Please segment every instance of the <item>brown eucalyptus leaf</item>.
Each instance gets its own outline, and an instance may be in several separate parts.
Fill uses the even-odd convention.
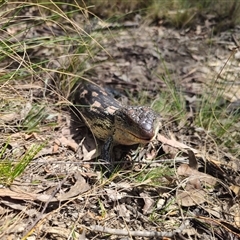
[[[79,194],[83,193],[87,191],[91,188],[90,186],[78,171],[74,175],[76,179],[76,181],[74,185],[72,186],[68,192],[60,194],[57,198],[57,199],[61,201],[66,200],[68,200],[79,195]]]
[[[181,206],[188,207],[198,205],[206,201],[207,194],[202,190],[191,188],[193,189],[188,189],[188,191],[178,190],[176,194],[176,199],[177,203],[181,205]]]
[[[144,206],[142,210],[143,210],[143,214],[147,214],[151,212],[152,209],[155,202],[149,195],[143,192],[141,194],[140,192],[140,197],[142,197],[144,201]]]

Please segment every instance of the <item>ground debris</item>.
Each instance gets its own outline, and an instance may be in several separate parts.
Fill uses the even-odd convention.
[[[156,140],[148,145],[131,150],[117,147],[113,150],[119,154],[120,167],[107,178],[104,174],[104,165],[111,164],[98,161],[101,145],[84,126],[73,127],[72,118],[66,106],[60,104],[68,102],[54,91],[48,89],[45,81],[39,81],[39,75],[30,83],[16,81],[16,84],[1,86],[1,108],[8,106],[7,110],[0,113],[1,135],[1,145],[0,164],[5,164],[7,160],[14,164],[16,159],[20,157],[32,143],[45,143],[41,150],[32,160],[25,171],[8,187],[1,186],[0,191],[1,239],[6,239],[7,235],[30,239],[69,239],[73,237],[81,239],[119,239],[118,235],[133,237],[140,239],[162,237],[180,239],[191,237],[193,239],[240,239],[239,225],[239,190],[240,186],[239,169],[239,152],[227,152],[225,148],[217,145],[219,139],[211,134],[210,130],[194,125],[193,120],[199,106],[204,103],[198,97],[206,93],[211,100],[215,97],[212,85],[217,92],[226,87],[216,108],[228,105],[228,113],[238,114],[239,108],[240,84],[234,80],[239,79],[239,54],[232,51],[234,45],[229,31],[211,38],[205,25],[184,31],[164,27],[160,25],[152,26],[133,24],[123,26],[122,30],[117,26],[111,26],[114,38],[106,37],[101,44],[101,48],[88,64],[96,66],[90,77],[93,82],[103,85],[125,105],[129,104],[129,95],[132,99],[131,104],[142,104],[141,96],[144,102],[155,103],[164,94],[169,93],[168,78],[174,79],[172,83],[177,93],[182,91],[187,114],[179,121],[172,115],[163,116],[161,129]],[[40,74],[41,79],[58,79],[54,71],[64,72],[70,61],[66,53],[66,47],[59,44],[57,48],[37,44],[29,50],[29,57],[36,58],[43,62],[49,60],[49,70]],[[45,24],[41,22],[34,27],[29,28],[28,32],[12,27],[8,29],[12,34],[19,32],[18,38],[9,38],[7,33],[3,32],[1,37],[16,42],[34,40],[33,36],[50,38],[67,34],[60,27],[49,22]],[[39,128],[26,129],[21,126],[22,119],[26,118],[36,102],[41,106],[33,114],[38,120]],[[170,103],[165,101],[159,109],[160,112],[167,109]],[[239,150],[239,141],[229,142],[225,141]],[[9,68],[16,68],[8,58],[5,64]],[[240,36],[239,27],[232,30],[238,39]],[[239,136],[238,130],[228,134],[233,137]],[[24,20],[20,27],[26,27],[29,22]],[[75,34],[74,30],[69,28],[68,35]],[[45,118],[38,118],[39,111]],[[121,95],[126,89],[128,95]],[[232,53],[234,58],[227,61]],[[101,29],[96,30],[101,34]]]

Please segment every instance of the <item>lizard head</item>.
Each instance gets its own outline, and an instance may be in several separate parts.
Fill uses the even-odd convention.
[[[114,138],[117,143],[125,145],[131,145],[141,143],[147,143],[154,139],[159,130],[160,122],[160,118],[151,108],[145,107],[123,107],[116,111],[115,116],[115,134]]]

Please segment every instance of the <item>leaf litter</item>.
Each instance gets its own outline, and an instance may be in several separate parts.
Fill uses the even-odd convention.
[[[134,162],[135,156],[128,153],[125,158],[126,162],[119,174],[115,173],[108,178],[102,177],[101,166],[102,162],[98,162],[95,157],[99,155],[100,143],[94,140],[88,130],[83,127],[75,128],[68,110],[57,108],[55,103],[59,100],[47,95],[44,99],[43,89],[36,83],[27,84],[23,81],[4,89],[4,93],[15,97],[14,101],[4,97],[12,108],[1,115],[1,142],[2,148],[9,138],[9,152],[13,154],[15,149],[26,148],[32,144],[46,142],[45,146],[33,159],[25,171],[12,182],[11,187],[2,187],[0,192],[1,202],[1,239],[25,239],[66,239],[73,235],[77,239],[105,239],[107,235],[112,239],[123,239],[118,236],[128,236],[140,239],[165,237],[176,239],[180,237],[198,239],[239,239],[239,169],[236,164],[240,154],[227,153],[217,147],[214,140],[209,137],[208,129],[199,129],[191,123],[191,113],[180,128],[177,121],[166,114],[162,120],[162,128],[155,141],[144,148],[145,154],[139,154],[138,161]],[[221,76],[214,82],[216,89],[228,85],[227,91],[222,92],[222,96],[236,111],[238,107],[240,86],[233,81],[238,77],[239,63],[238,54],[222,68],[223,64],[227,61],[234,45],[229,32],[211,38],[212,44],[210,48],[206,43],[209,38],[209,28],[203,25],[189,31],[171,29],[160,26],[139,26],[113,30],[116,38],[106,38],[101,43],[105,50],[99,51],[90,63],[96,65],[90,80],[120,91],[127,87],[129,95],[137,98],[136,92],[142,92],[150,103],[161,93],[169,91],[166,80],[169,75],[173,79],[180,89],[184,89],[185,98],[188,103],[189,112],[195,112],[198,104],[198,96],[204,94],[204,86],[212,86],[212,81],[221,71]],[[54,126],[46,124],[44,118],[40,118],[38,122],[39,128],[36,135],[34,128],[28,138],[15,126],[21,115],[26,117],[29,112],[29,91],[38,102],[48,100],[47,114],[57,113],[58,118],[53,118]],[[36,46],[32,49],[32,55],[41,59],[46,58],[59,68],[58,60],[65,51],[60,47],[55,51],[48,46]],[[51,33],[62,34],[60,29],[50,24],[46,27],[42,24],[29,29],[28,35],[18,35],[18,41],[31,38],[36,30],[51,38]],[[166,166],[174,171],[155,176],[151,171]],[[17,103],[18,91],[27,99]],[[238,27],[232,31],[238,38],[240,34]],[[119,99],[128,102],[126,96]],[[13,26],[9,31],[16,31]],[[116,152],[122,150],[117,146]],[[4,153],[0,157],[4,160]]]

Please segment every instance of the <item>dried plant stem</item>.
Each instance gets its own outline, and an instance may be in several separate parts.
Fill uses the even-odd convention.
[[[175,230],[168,232],[149,231],[130,231],[126,229],[115,229],[101,226],[97,225],[93,225],[87,228],[88,229],[92,231],[104,232],[105,233],[117,235],[128,236],[147,237],[173,237],[175,234],[183,232],[181,231],[186,228],[185,222],[180,225],[180,227]]]

